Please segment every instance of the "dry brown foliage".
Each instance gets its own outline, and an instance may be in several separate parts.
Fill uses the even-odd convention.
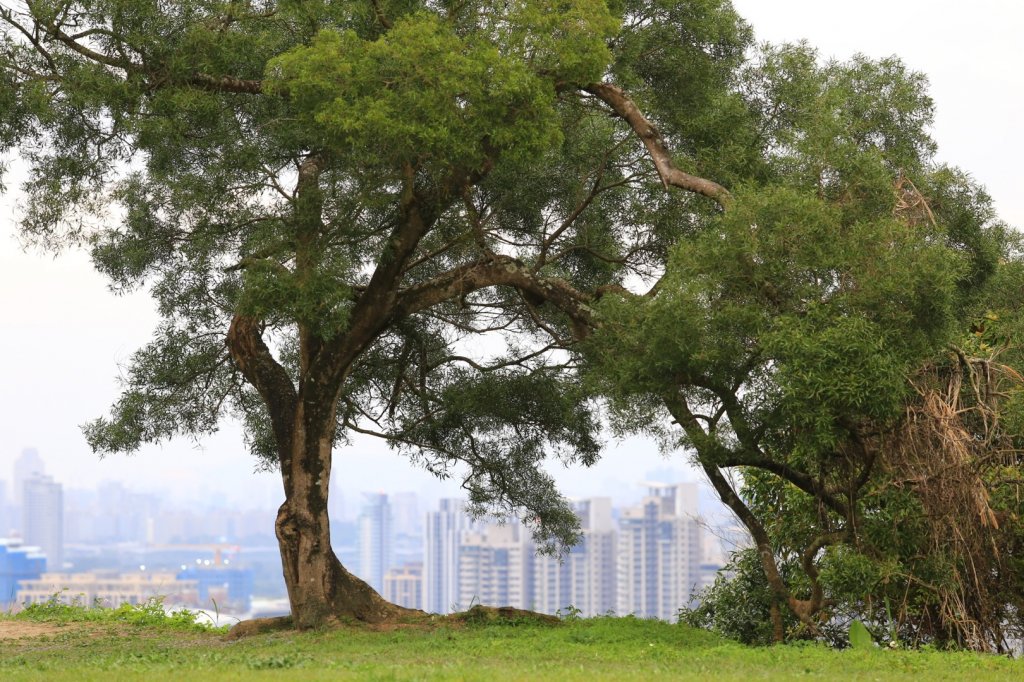
[[[950,580],[940,584],[925,584],[912,575],[906,576],[908,588],[931,590],[939,607],[930,611],[921,626],[929,636],[950,637],[962,645],[975,650],[1004,651],[1007,639],[1005,595],[1000,595],[1000,576],[1008,574],[1003,548],[1008,539],[1002,526],[1009,520],[1005,512],[999,512],[990,506],[992,472],[1018,462],[1022,454],[1000,427],[1000,407],[1010,391],[1024,387],[1024,378],[1010,367],[996,362],[994,358],[974,358],[957,349],[948,363],[928,367],[911,381],[917,393],[903,422],[887,445],[883,464],[893,485],[909,488],[925,510],[929,535],[926,541],[932,553],[947,557],[952,567]],[[909,604],[900,604],[899,614],[904,614]]]

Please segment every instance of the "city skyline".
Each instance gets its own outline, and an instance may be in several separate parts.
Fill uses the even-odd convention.
[[[216,481],[210,480],[197,489],[183,491],[157,481],[124,479],[113,477],[84,482],[45,467],[47,459],[37,447],[21,448],[8,464],[0,456],[0,510],[6,500],[17,503],[13,491],[18,488],[17,475],[9,474],[17,463],[19,456],[31,451],[43,464],[41,472],[50,476],[72,494],[95,492],[106,486],[120,486],[136,495],[158,496],[182,508],[277,508],[284,497],[280,489],[280,475],[276,472],[253,472],[254,484],[245,494],[233,498],[226,489],[217,487]],[[660,457],[643,458],[630,479],[610,478],[600,481],[600,463],[596,470],[580,470],[584,482],[577,480],[563,487],[562,492],[570,499],[607,495],[620,506],[639,500],[638,487],[649,481],[691,481],[699,484],[707,494],[711,494],[711,486],[696,476],[693,470],[683,466],[682,458],[668,459]],[[451,481],[433,485],[437,480],[423,472],[426,478],[413,477],[412,482],[426,483],[419,488],[403,487],[399,484],[388,486],[359,486],[360,480],[347,486],[339,485],[336,474],[332,474],[330,503],[332,518],[354,520],[359,517],[364,495],[382,491],[390,495],[412,493],[432,503],[444,498],[463,497],[466,492]],[[567,478],[572,478],[572,472],[567,472]],[[4,531],[0,524],[0,537]]]
[[[699,484],[692,482],[650,483],[638,504],[617,509],[609,497],[592,497],[572,503],[581,520],[581,539],[560,558],[539,553],[530,532],[517,518],[470,517],[465,500],[445,498],[424,506],[415,493],[368,493],[356,521],[337,521],[336,548],[345,565],[393,602],[444,614],[480,603],[558,613],[576,612],[587,616],[616,612],[671,620],[727,561],[721,538],[729,530],[710,528],[699,516]],[[285,596],[275,541],[265,530],[271,528],[270,517],[253,520],[251,512],[213,511],[195,514],[163,506],[160,497],[135,493],[118,482],[108,482],[92,493],[71,495],[71,506],[64,508],[61,486],[44,473],[46,465],[35,452],[26,452],[15,467],[16,474],[25,474],[23,502],[18,512],[25,532],[0,540],[0,587],[12,593],[0,600],[8,608],[46,600],[56,593],[66,602],[82,596],[135,604],[159,595],[180,606],[201,607],[216,593],[219,604],[233,604],[247,614],[255,599],[273,602]],[[64,544],[64,525],[71,527],[72,542]],[[206,535],[213,528],[221,537]]]

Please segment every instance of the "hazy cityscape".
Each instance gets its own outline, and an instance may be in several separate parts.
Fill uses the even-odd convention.
[[[743,538],[698,483],[669,480],[672,470],[648,472],[650,482],[635,484],[635,503],[616,507],[609,496],[573,500],[583,530],[582,541],[562,557],[538,555],[528,529],[518,521],[471,517],[460,498],[434,498],[408,491],[363,493],[356,499],[334,492],[330,504],[333,546],[342,563],[392,602],[436,613],[449,613],[479,604],[525,608],[548,613],[627,614],[671,620],[725,564],[729,549]],[[205,609],[238,618],[284,614],[288,608],[277,543],[273,533],[276,510],[268,505],[226,506],[213,494],[205,505],[184,505],[160,494],[138,492],[112,480],[90,489],[75,487],[47,468],[44,456],[28,447],[15,460],[9,479],[0,478],[0,610],[9,611],[52,598],[113,606],[161,598],[167,607]]]

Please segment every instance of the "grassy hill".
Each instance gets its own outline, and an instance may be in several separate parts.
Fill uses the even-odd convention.
[[[21,680],[245,680],[526,680],[774,680],[789,679],[884,680],[1024,680],[1024,661],[956,652],[866,651],[835,651],[820,646],[748,648],[687,627],[631,618],[597,618],[551,624],[528,619],[429,618],[421,622],[381,627],[355,625],[317,632],[276,631],[235,640],[225,630],[198,627],[187,618],[169,618],[157,609],[84,610],[64,607],[46,609],[0,618],[0,678],[6,682]]]

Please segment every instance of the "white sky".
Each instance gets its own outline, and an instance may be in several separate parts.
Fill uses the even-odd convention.
[[[0,205],[0,480],[9,481],[13,462],[23,447],[37,447],[52,475],[69,487],[91,487],[103,479],[118,479],[140,490],[162,490],[184,499],[219,500],[245,506],[274,504],[280,497],[276,474],[255,474],[237,429],[229,426],[198,448],[186,440],[148,449],[133,457],[116,456],[100,461],[86,447],[78,425],[103,413],[116,396],[116,369],[146,340],[157,319],[145,295],[115,297],[81,252],[54,257],[20,249],[9,206],[17,197],[9,194]],[[859,51],[876,58],[896,54],[930,77],[938,112],[933,133],[940,146],[940,158],[970,171],[990,191],[1004,220],[1024,227],[1024,136],[1019,125],[1024,99],[1024,5],[1013,0],[975,0],[968,10],[962,1],[942,0],[866,0],[856,3],[815,0],[733,0],[739,12],[753,24],[759,40],[776,42],[806,39],[825,57],[845,58]],[[681,453],[666,462],[649,443],[633,441],[613,445],[595,469],[555,472],[566,494],[577,496],[613,494],[621,501],[634,498],[639,491],[635,485],[649,470],[668,467],[687,469]],[[363,442],[337,454],[335,467],[344,496],[351,501],[359,490],[416,491],[430,495],[458,493],[455,488],[442,486],[375,442]]]

